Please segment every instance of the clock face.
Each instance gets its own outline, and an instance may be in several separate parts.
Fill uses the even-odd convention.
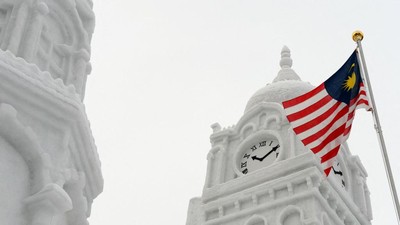
[[[280,145],[277,139],[273,139],[269,138],[270,139],[266,139],[252,143],[243,153],[241,156],[239,168],[242,173],[245,174],[270,165],[276,160],[279,154],[280,149]]]
[[[342,188],[344,188],[346,187],[346,183],[344,177],[344,173],[340,165],[339,161],[335,161],[332,167],[332,170],[330,174],[337,180]]]

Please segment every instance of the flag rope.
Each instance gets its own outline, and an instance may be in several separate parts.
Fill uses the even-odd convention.
[[[382,131],[378,115],[377,109],[375,103],[373,94],[366,65],[362,47],[361,42],[363,38],[363,33],[360,31],[354,31],[353,34],[353,39],[357,44],[359,54],[357,54],[357,57],[361,66],[361,75],[364,79],[366,86],[367,96],[369,96],[370,104],[371,102],[373,121],[374,119],[374,125],[378,138],[381,152],[389,185],[396,212],[397,221],[399,225],[400,225],[400,207],[395,185],[390,164]]]

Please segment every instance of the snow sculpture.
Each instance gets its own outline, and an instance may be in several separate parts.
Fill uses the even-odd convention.
[[[82,100],[84,96],[86,78],[90,71],[90,42],[94,27],[94,17],[91,0],[0,0],[0,151],[0,205],[0,220],[2,224],[69,225],[88,224],[87,220],[93,199],[101,193],[103,186],[103,180],[100,168],[100,163]]]
[[[284,45],[281,54],[281,69],[273,82],[260,89],[249,99],[243,116],[235,126],[222,129],[218,122],[212,125],[213,132],[210,138],[212,147],[207,156],[208,163],[204,188],[201,196],[190,200],[186,225],[217,224],[252,225],[256,224],[281,225],[303,224],[324,225],[328,224],[361,225],[369,225],[372,218],[368,189],[366,183],[367,174],[358,157],[351,154],[346,143],[342,146],[330,176],[326,177],[316,157],[299,141],[290,127],[283,110],[281,102],[309,91],[314,88],[310,84],[301,80],[291,67],[290,50]]]
[[[27,0],[2,0],[0,7],[0,44],[1,49],[11,51],[15,56],[24,58],[27,62],[36,64],[43,71],[48,71],[54,79],[60,78],[67,85],[73,85],[78,93],[83,97],[86,80],[87,75],[90,73],[91,67],[89,62],[90,52],[90,42],[94,27],[94,14],[92,10],[92,4],[91,0],[71,0],[67,1],[55,0],[43,0],[39,1]]]

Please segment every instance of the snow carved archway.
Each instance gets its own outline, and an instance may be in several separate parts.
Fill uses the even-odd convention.
[[[244,225],[267,225],[267,221],[266,220],[263,216],[258,215],[254,215],[252,216],[246,221]]]
[[[302,210],[298,207],[293,205],[289,205],[283,210],[278,218],[279,218],[278,224],[281,225],[303,225],[304,223],[304,214]]]

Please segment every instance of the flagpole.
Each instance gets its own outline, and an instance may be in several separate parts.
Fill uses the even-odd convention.
[[[389,160],[387,153],[385,144],[378,115],[377,109],[375,103],[373,94],[366,65],[362,48],[361,42],[363,38],[363,33],[360,31],[354,31],[352,37],[357,44],[359,52],[358,56],[361,60],[361,64],[364,72],[364,78],[366,82],[367,94],[369,97],[372,108],[372,114],[373,116],[375,129],[377,134],[380,146],[381,153],[383,158],[385,169],[391,191],[392,197],[396,211],[397,220],[399,225],[400,225],[400,206],[393,177]]]

